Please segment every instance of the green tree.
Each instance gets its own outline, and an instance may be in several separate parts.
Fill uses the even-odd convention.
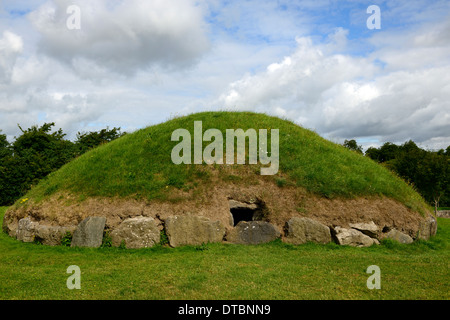
[[[449,190],[448,185],[450,176],[449,161],[448,157],[438,152],[428,151],[415,147],[417,148],[406,148],[396,159],[392,160],[392,166],[397,173],[406,180],[410,181],[427,201],[432,204],[437,208],[440,202],[448,203]]]
[[[12,197],[7,193],[9,181],[7,176],[8,160],[11,156],[12,152],[10,144],[7,139],[6,135],[0,133],[0,204]]]
[[[80,155],[85,152],[102,144],[104,144],[114,140],[126,134],[121,132],[119,128],[114,127],[112,130],[107,127],[106,129],[103,129],[97,132],[80,133],[79,131],[77,134],[77,138],[75,142],[76,147]]]
[[[383,163],[396,158],[399,153],[400,149],[400,147],[390,142],[386,142],[379,148],[372,147],[368,148],[368,149],[365,154],[367,156],[373,160],[379,163]]]
[[[379,163],[382,162],[378,159],[380,159],[380,150],[378,148],[372,147],[370,147],[366,150],[365,155],[366,156]]]
[[[74,158],[99,145],[113,140],[123,135],[120,131],[120,128],[104,129],[98,132],[83,133],[83,134],[78,133],[76,143],[66,139],[66,134],[60,129],[51,133],[54,123],[46,123],[39,127],[35,126],[24,130],[19,126],[21,133],[11,145],[7,140],[5,135],[0,134],[0,205],[9,205],[13,203],[27,192],[33,185],[37,184],[40,180],[70,161]]]
[[[446,206],[450,205],[450,188],[449,184],[450,180],[450,171],[448,152],[450,152],[449,146],[444,153],[442,149],[436,152],[424,150],[419,147],[411,140],[400,146],[388,142],[379,148],[370,148],[366,151],[366,155],[377,162],[381,163],[407,181],[414,185],[418,192],[431,204],[437,208],[440,204]]]
[[[75,157],[76,153],[74,143],[65,139],[66,134],[60,129],[50,134],[51,128],[56,124],[52,123],[46,123],[40,127],[34,126],[26,130],[24,130],[19,126],[22,133],[12,144],[13,151],[15,156],[22,157],[30,161],[30,165],[36,165],[37,175],[38,179],[57,169]]]
[[[448,198],[450,190],[449,186],[450,170],[450,160],[444,155],[433,152],[427,152],[418,164],[415,178],[415,182],[418,188],[426,200],[435,205],[435,211],[441,202],[448,203]]]
[[[350,150],[354,151],[361,154],[363,153],[362,146],[358,145],[356,141],[353,139],[351,140],[345,140],[343,146],[349,149]]]
[[[1,134],[1,129],[0,131],[0,160],[5,157],[11,154],[11,148],[10,143],[9,143],[5,134]]]
[[[400,149],[399,146],[389,142],[386,142],[380,149],[379,157],[378,162],[382,163],[396,158],[399,153]]]
[[[55,123],[46,123],[40,127],[34,126],[24,131],[19,125],[22,134],[10,145],[0,149],[4,152],[5,148],[11,150],[1,159],[0,166],[1,173],[0,188],[0,205],[9,205],[22,196],[35,184],[50,173],[56,170],[73,158],[75,154],[74,144],[64,138],[65,136],[61,129],[52,133],[50,132]],[[5,145],[3,141],[0,145]]]

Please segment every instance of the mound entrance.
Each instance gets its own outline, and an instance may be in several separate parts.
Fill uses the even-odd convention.
[[[235,226],[242,221],[260,221],[264,219],[270,213],[264,201],[258,199],[255,201],[243,202],[232,199],[228,199],[232,221],[232,225]]]

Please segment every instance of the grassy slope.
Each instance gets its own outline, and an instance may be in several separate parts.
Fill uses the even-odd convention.
[[[171,134],[175,129],[182,128],[189,129],[193,138],[193,125],[195,120],[202,120],[204,132],[207,128],[218,128],[224,133],[226,129],[280,129],[280,173],[270,179],[285,179],[310,191],[329,197],[354,197],[364,195],[384,195],[398,200],[409,207],[419,211],[426,206],[421,197],[409,186],[390,172],[371,160],[324,139],[315,133],[297,126],[290,122],[265,115],[246,112],[205,112],[171,120],[165,123],[143,129],[93,150],[76,159],[45,179],[24,198],[40,200],[58,191],[68,191],[80,194],[82,198],[93,196],[131,196],[150,199],[155,198],[165,199],[163,190],[171,187],[191,189],[203,182],[207,183],[211,176],[208,170],[215,168],[220,172],[224,166],[190,165],[174,165],[171,160],[171,150],[178,142],[170,142]],[[244,174],[237,164],[233,169],[237,176]],[[224,179],[231,178],[229,172],[220,175]],[[258,164],[252,171],[259,175]],[[234,179],[235,184],[247,179]],[[205,146],[210,142],[203,142]]]
[[[450,219],[438,219],[438,234],[429,241],[420,241],[410,245],[403,245],[392,242],[385,242],[381,245],[368,248],[355,248],[343,246],[310,244],[294,246],[277,242],[255,246],[212,244],[206,246],[174,248],[156,247],[150,249],[126,250],[115,248],[104,248],[94,249],[86,248],[52,247],[20,242],[0,232],[0,299],[253,299],[442,299],[449,300],[450,278],[448,273],[450,228]],[[67,275],[66,270],[69,265],[78,265],[81,270],[81,290],[69,290],[66,286]],[[381,272],[381,290],[369,290],[366,286],[368,275],[366,271],[369,265],[379,265]],[[0,207],[0,223],[6,209]]]

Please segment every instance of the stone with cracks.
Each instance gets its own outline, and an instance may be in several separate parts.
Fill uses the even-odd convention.
[[[225,234],[225,228],[220,221],[212,221],[206,217],[186,215],[187,216],[170,216],[165,221],[165,229],[169,242],[169,246],[176,247],[184,245],[200,245],[205,243],[220,242],[222,241]]]
[[[370,223],[350,223],[349,226],[354,229],[355,229],[372,238],[378,238],[380,230],[376,224],[372,221],[368,222]]]
[[[340,228],[339,226],[334,228],[335,237],[338,244],[343,245],[347,245],[357,247],[368,247],[374,244],[380,244],[377,240],[370,237],[355,229]]]
[[[124,220],[117,228],[112,231],[110,235],[111,237],[112,245],[117,247],[124,243],[127,248],[135,249],[140,248],[152,247],[160,242],[160,232],[154,219],[150,217],[144,217],[140,216]]]
[[[37,222],[33,222],[30,218],[27,217],[19,220],[18,225],[16,236],[17,240],[25,242],[33,242],[35,238],[35,229],[38,224]]]
[[[285,226],[286,236],[285,241],[288,243],[297,245],[298,244],[302,244],[308,242],[322,243],[323,244],[331,242],[331,235],[329,227],[312,219],[303,217],[302,218],[294,217],[287,221]]]
[[[102,243],[104,229],[106,221],[106,217],[88,217],[81,222],[77,227],[73,235],[71,245],[73,247],[100,247]]]
[[[267,222],[263,221],[240,221],[230,232],[227,236],[227,241],[232,243],[239,244],[257,244],[266,243],[274,240],[280,237],[281,233],[277,230],[275,226]]]
[[[73,234],[76,227],[75,226],[71,227],[52,226],[44,225],[37,225],[35,228],[35,238],[45,245],[56,246],[61,244],[61,241],[67,232]]]

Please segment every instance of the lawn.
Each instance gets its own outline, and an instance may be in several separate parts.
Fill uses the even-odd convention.
[[[23,243],[9,237],[4,233],[0,233],[0,299],[108,299],[204,299],[208,300],[239,299],[259,300],[338,299],[450,299],[450,279],[448,271],[450,254],[449,248],[450,220],[439,218],[437,235],[428,241],[420,241],[410,245],[403,245],[392,242],[384,242],[379,246],[367,248],[355,248],[331,244],[327,245],[308,244],[297,246],[288,245],[278,241],[263,245],[253,246],[216,244],[175,248],[160,246],[148,249],[131,250],[116,248],[89,248],[51,247],[30,243]],[[67,278],[72,275],[65,272],[70,265],[78,265],[81,271],[81,289],[69,290],[66,285]],[[381,273],[381,289],[368,289],[366,283],[369,275],[366,271],[371,264],[379,266]],[[6,208],[0,208],[1,221]]]

